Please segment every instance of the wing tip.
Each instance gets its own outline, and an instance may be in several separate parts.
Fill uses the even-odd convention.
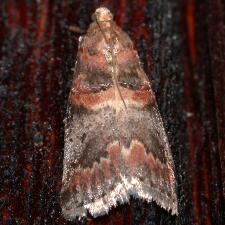
[[[67,209],[69,208],[62,207],[62,212],[66,220],[72,220],[76,219],[80,220],[86,217],[88,213],[95,218],[108,214],[111,209],[117,207],[115,206],[126,204],[124,203],[129,203],[131,196],[137,199],[141,199],[148,202],[148,203],[154,201],[159,206],[167,211],[173,215],[178,215],[177,202],[176,195],[174,192],[172,198],[167,195],[162,193],[158,190],[154,188],[150,187],[145,187],[141,183],[137,178],[132,178],[130,181],[126,178],[121,176],[121,182],[110,192],[106,195],[101,198],[97,199],[93,202],[87,203],[80,206],[72,205],[71,203],[71,208]]]

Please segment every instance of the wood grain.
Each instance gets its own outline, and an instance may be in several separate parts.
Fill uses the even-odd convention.
[[[224,18],[225,6],[223,1],[206,0],[202,1],[191,0],[183,1],[162,0],[152,1],[143,0],[119,1],[107,0],[103,1],[55,0],[57,1],[2,0],[0,4],[0,143],[0,224],[38,224],[93,224],[113,224],[117,225],[130,224],[194,224],[219,225],[225,224],[225,214],[223,209],[225,205],[225,108],[225,29]],[[72,75],[71,69],[74,65],[79,35],[70,31],[69,26],[74,24],[86,31],[91,19],[91,15],[100,4],[109,7],[114,13],[118,25],[128,32],[135,44],[146,72],[151,80],[172,150],[175,163],[178,186],[179,217],[172,216],[154,203],[149,204],[133,199],[130,205],[121,206],[111,211],[109,215],[101,218],[84,221],[68,222],[62,217],[59,202],[59,192],[61,188],[64,128],[63,123]]]

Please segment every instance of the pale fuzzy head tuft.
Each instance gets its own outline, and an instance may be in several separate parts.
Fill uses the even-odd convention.
[[[97,8],[94,14],[94,18],[99,22],[109,22],[113,20],[113,15],[108,8],[104,7],[99,7],[101,8]]]

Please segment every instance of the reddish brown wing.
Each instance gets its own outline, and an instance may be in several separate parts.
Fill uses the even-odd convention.
[[[130,39],[116,24],[112,23],[110,27],[102,23],[101,30],[97,23],[93,22],[85,35],[80,41],[78,56],[73,84],[69,98],[68,114],[65,126],[65,142],[63,184],[61,194],[61,203],[64,216],[69,220],[87,215],[87,210],[95,217],[108,213],[109,209],[119,203],[128,202],[131,195],[148,201],[153,200],[173,214],[177,214],[177,203],[172,159],[169,146],[160,115],[157,109],[155,98],[145,74],[140,66],[139,59]],[[104,35],[110,40],[116,53],[119,88],[127,107],[125,110],[121,99],[116,96],[115,86],[112,81],[112,72],[110,63],[107,59],[109,51]]]

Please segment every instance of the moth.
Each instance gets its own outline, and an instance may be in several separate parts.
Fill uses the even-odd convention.
[[[113,19],[113,14],[106,8],[102,7],[97,9],[93,15],[93,20],[84,36],[79,39],[79,45],[72,87],[69,95],[67,115],[65,122],[65,143],[63,167],[63,176],[61,194],[61,206],[64,217],[68,220],[85,217],[89,214],[95,217],[107,214],[112,207],[128,202],[131,196],[145,200],[149,202],[154,201],[160,206],[173,214],[177,214],[176,180],[174,174],[174,166],[169,145],[164,129],[162,120],[157,107],[156,99],[147,76],[143,70],[137,53],[129,36],[117,26]]]

